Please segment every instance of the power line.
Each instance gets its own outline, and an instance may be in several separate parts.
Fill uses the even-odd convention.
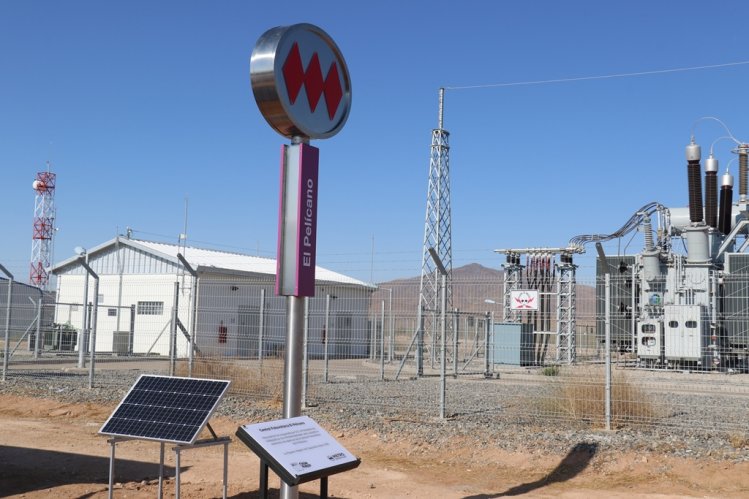
[[[594,80],[621,78],[642,76],[712,69],[744,65],[749,64],[749,61],[740,61],[720,64],[686,67],[625,73],[591,76],[574,77],[542,80],[485,84],[461,86],[449,86],[443,87],[447,90],[463,90],[520,86],[524,86],[572,82]]]

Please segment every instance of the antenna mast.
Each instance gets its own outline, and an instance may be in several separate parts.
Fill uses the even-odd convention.
[[[32,184],[35,193],[34,214],[32,236],[32,246],[29,283],[47,291],[49,283],[49,272],[53,259],[53,240],[55,229],[56,210],[54,201],[56,184],[56,174],[51,172],[49,162],[47,162],[47,170],[36,174],[36,178]]]
[[[420,284],[419,325],[417,351],[417,370],[419,375],[423,374],[423,356],[425,348],[429,349],[431,364],[436,360],[437,337],[440,333],[439,322],[440,318],[441,274],[428,250],[433,247],[447,272],[446,283],[446,310],[452,310],[452,264],[451,219],[449,163],[449,132],[443,128],[444,102],[444,88],[439,89],[439,107],[438,128],[433,130],[430,152],[430,162],[422,260],[422,268]],[[446,335],[452,331],[452,323],[450,320],[444,329]],[[430,339],[430,343],[425,343],[425,337]]]

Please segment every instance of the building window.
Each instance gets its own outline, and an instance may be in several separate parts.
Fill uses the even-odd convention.
[[[108,316],[112,317],[116,317],[117,315],[117,309],[115,308],[109,308],[108,311]]]
[[[149,301],[139,301],[137,304],[137,315],[163,315],[163,302]]]

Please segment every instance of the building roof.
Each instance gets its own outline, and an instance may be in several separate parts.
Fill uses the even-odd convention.
[[[90,258],[95,258],[97,254],[108,252],[118,245],[125,245],[171,262],[180,266],[177,254],[181,253],[190,266],[198,272],[232,272],[262,274],[275,277],[276,271],[276,259],[247,255],[241,253],[199,248],[189,246],[185,247],[173,244],[126,238],[118,236],[87,251]],[[375,288],[376,286],[324,268],[316,265],[316,280]],[[51,270],[56,274],[63,273],[72,266],[78,266],[78,255],[57,263]]]

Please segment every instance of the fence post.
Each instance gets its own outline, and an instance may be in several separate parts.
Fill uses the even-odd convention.
[[[384,342],[385,334],[385,302],[386,301],[382,300],[381,307],[381,316],[380,339],[380,379],[383,380],[385,379],[384,371],[385,363],[385,340]]]
[[[491,377],[489,357],[490,330],[491,328],[491,314],[487,311],[485,315],[485,320],[486,324],[485,331],[484,343],[485,355],[485,364],[484,377],[489,378]]]
[[[174,376],[176,369],[176,354],[177,356],[176,347],[178,310],[179,292],[179,281],[175,281],[174,286],[174,293],[170,332],[170,337],[169,341],[170,345],[169,349],[170,355],[170,376]]]
[[[459,337],[459,309],[455,308],[453,312],[452,317],[452,327],[454,335],[453,338],[453,377],[457,379],[458,373],[458,359]]]
[[[377,344],[377,316],[372,315],[370,322],[370,353],[369,357],[370,361],[376,360]]]
[[[331,295],[327,293],[326,298],[325,312],[324,329],[323,341],[324,347],[324,370],[323,379],[324,383],[328,383],[329,352],[330,326],[330,315]]]
[[[440,400],[440,418],[444,419],[446,410],[446,345],[447,347],[446,338],[446,273],[442,273],[441,278],[441,347],[440,370],[440,383],[441,387]]]
[[[198,272],[189,264],[184,255],[178,252],[177,256],[185,269],[190,273],[192,278],[191,283],[191,299],[189,303],[189,313],[188,354],[188,377],[192,377],[192,373],[194,361],[194,353],[196,341],[195,337],[196,331],[196,322],[198,302]]]
[[[490,374],[493,374],[494,368],[494,360],[493,337],[493,326],[495,322],[495,314],[493,310],[490,314],[490,325],[489,338],[488,343],[489,351],[487,355],[490,359]]]
[[[34,345],[35,349],[34,350],[34,359],[38,359],[40,350],[39,342],[41,326],[42,314],[42,304],[43,300],[41,296],[38,301],[37,312],[37,320],[35,336]]]
[[[637,351],[636,328],[636,297],[635,266],[634,263],[631,267],[631,314],[630,312],[631,323],[630,325],[632,333],[631,346],[631,351],[634,357]],[[715,294],[712,295],[715,297]]]
[[[134,304],[130,306],[130,323],[129,332],[130,332],[128,340],[128,353],[133,355],[134,346],[133,344],[134,340],[135,322],[135,318],[136,308]]]
[[[417,338],[416,359],[416,363],[417,377],[423,377],[424,360],[423,358],[424,350],[424,335],[423,316],[424,312],[423,307],[420,303],[418,308],[417,329],[416,340]],[[401,363],[401,369],[406,360],[409,352],[409,351],[407,350]]]
[[[611,350],[610,346],[611,326],[610,295],[611,291],[610,286],[610,274],[606,273],[605,276],[605,359],[605,422],[607,431],[611,429]]]
[[[258,359],[261,365],[263,360],[264,352],[264,334],[265,312],[265,289],[261,289],[260,292],[259,326],[258,341]]]
[[[4,344],[3,366],[2,379],[3,383],[6,379],[6,373],[8,368],[9,354],[9,344],[10,340],[9,337],[11,317],[11,303],[12,297],[13,275],[9,272],[0,264],[0,268],[8,277],[8,285],[7,300],[5,321]]]
[[[196,346],[196,333],[197,329],[196,324],[197,317],[198,299],[199,279],[196,273],[192,275],[191,297],[190,318],[190,326],[188,360],[188,377],[192,377],[194,362],[194,354]]]
[[[392,362],[393,358],[394,342],[394,322],[392,304],[392,287],[389,290],[389,304],[388,308],[389,320],[389,331],[388,354],[388,363]]]

